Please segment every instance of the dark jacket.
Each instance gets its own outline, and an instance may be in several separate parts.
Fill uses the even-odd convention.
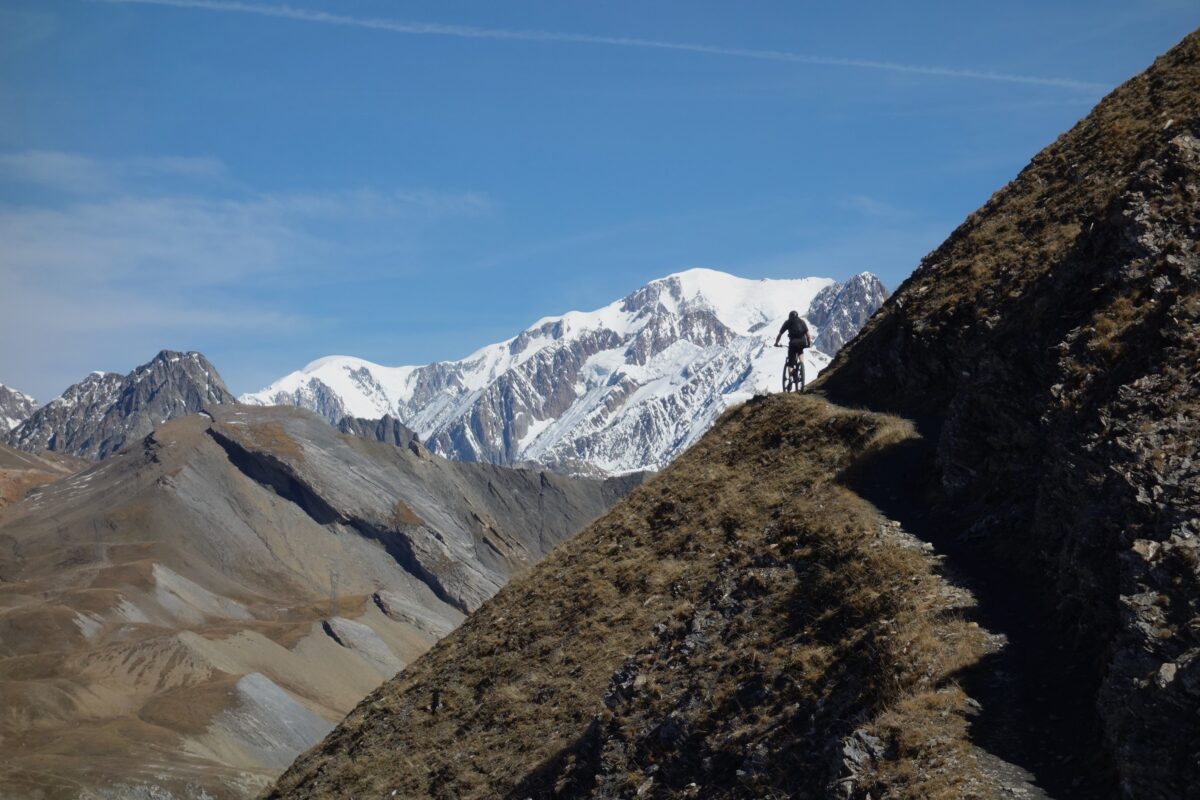
[[[779,332],[780,337],[786,331],[789,337],[789,342],[793,342],[798,341],[808,346],[809,338],[809,331],[808,327],[802,318],[797,317],[787,319],[784,323]]]

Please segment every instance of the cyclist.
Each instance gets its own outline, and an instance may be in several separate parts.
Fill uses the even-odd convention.
[[[786,331],[789,337],[788,354],[788,363],[801,363],[802,354],[804,349],[812,346],[808,327],[797,311],[793,310],[779,331],[774,344],[777,348],[783,335]]]

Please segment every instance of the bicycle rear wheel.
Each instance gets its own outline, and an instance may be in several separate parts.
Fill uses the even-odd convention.
[[[789,362],[785,364],[783,375],[783,391],[786,392],[798,391],[802,388],[801,379],[794,364]]]

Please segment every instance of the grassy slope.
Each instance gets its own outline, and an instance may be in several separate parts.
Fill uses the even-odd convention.
[[[843,348],[817,384],[837,400],[879,408],[940,412],[971,371],[952,360],[968,363],[982,351],[1001,350],[1009,354],[1041,327],[1057,333],[1072,310],[1063,304],[1085,305],[1093,316],[1095,353],[1077,368],[1091,374],[1111,369],[1119,354],[1108,343],[1139,316],[1131,305],[1146,300],[1102,284],[1103,269],[1094,266],[1094,287],[1063,287],[1053,276],[1068,261],[1098,262],[1129,242],[1106,242],[1101,250],[1080,250],[1096,229],[1129,210],[1118,202],[1147,158],[1158,156],[1176,136],[1198,133],[1200,110],[1200,31],[1195,32],[1102,100],[1091,113],[1041,152],[1009,183],[969,216],[907,279],[853,341]],[[1133,187],[1148,194],[1189,191],[1182,186]],[[1187,231],[1177,231],[1177,247],[1187,247]],[[1021,358],[1045,359],[1044,348]]]
[[[703,797],[821,795],[840,770],[840,739],[865,724],[889,740],[894,757],[878,774],[902,797],[957,796],[970,770],[938,768],[963,754],[961,696],[948,677],[982,650],[982,633],[953,616],[932,613],[947,606],[947,586],[932,573],[930,556],[902,541],[871,507],[838,482],[839,475],[879,451],[914,437],[909,425],[890,417],[842,410],[811,397],[777,396],[729,411],[702,441],[579,537],[561,546],[534,571],[514,581],[419,661],[365,700],[324,743],[300,758],[280,780],[270,797],[382,796],[447,798],[570,795],[623,796],[681,792]]]

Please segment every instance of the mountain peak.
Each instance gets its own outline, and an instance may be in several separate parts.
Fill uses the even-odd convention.
[[[103,458],[119,450],[128,442],[142,437],[166,420],[198,412],[205,406],[236,402],[212,364],[200,353],[163,350],[148,362],[137,367],[126,375],[97,371],[65,390],[62,395],[31,414],[8,433],[9,444],[27,451],[49,450],[89,458]]]
[[[38,404],[33,398],[7,386],[0,384],[0,434],[13,429],[23,422],[37,410]]]

